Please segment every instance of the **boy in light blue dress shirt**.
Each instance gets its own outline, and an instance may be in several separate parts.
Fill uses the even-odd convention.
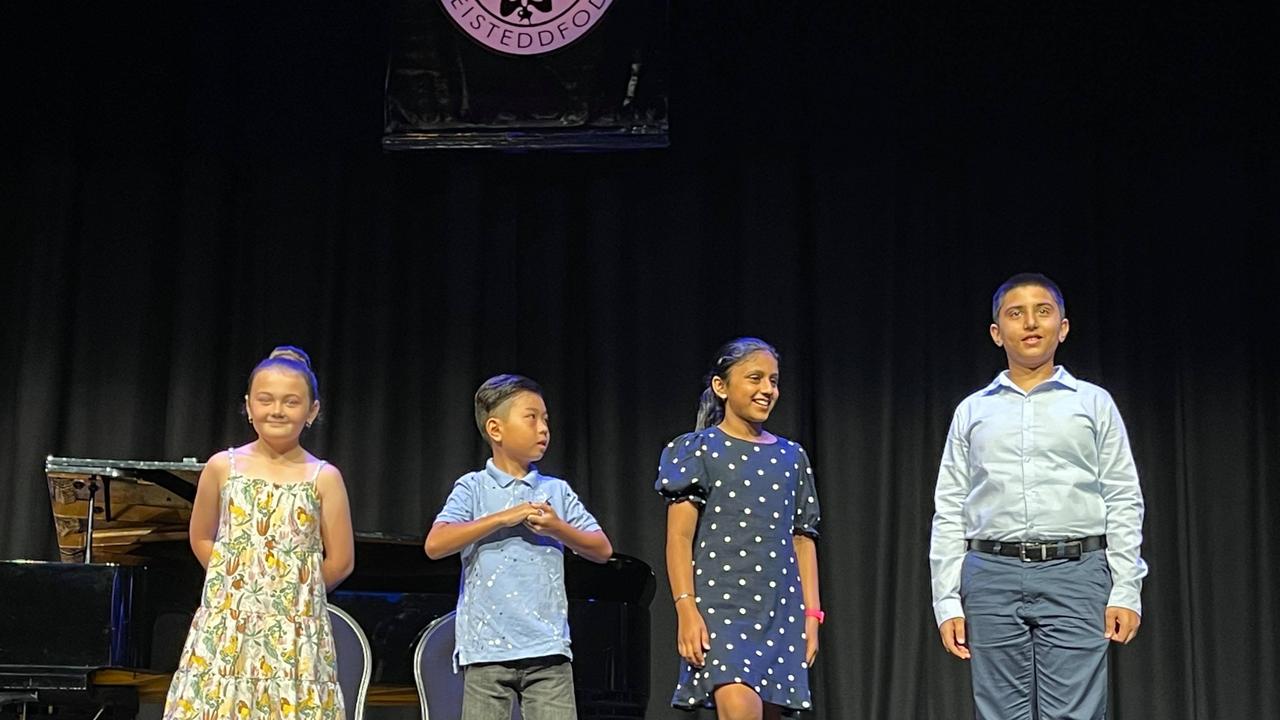
[[[513,703],[519,702],[524,720],[562,720],[576,717],[563,567],[564,546],[592,561],[603,563],[612,555],[611,542],[565,481],[539,473],[534,463],[543,457],[551,437],[547,412],[539,385],[519,375],[499,375],[482,383],[475,396],[476,425],[491,446],[492,456],[484,469],[459,477],[427,537],[424,550],[433,560],[461,551],[463,571],[455,625],[455,665],[464,667],[463,720],[509,720]]]
[[[1108,642],[1129,643],[1140,625],[1142,579],[1147,573],[1140,551],[1144,504],[1123,421],[1110,395],[1103,388],[1075,378],[1053,360],[1069,329],[1061,290],[1043,274],[1020,274],[1011,278],[994,293],[991,338],[1006,353],[1009,368],[957,406],[938,473],[930,554],[934,609],[943,645],[953,656],[970,660],[975,708],[979,720],[1101,720],[1106,714]]]

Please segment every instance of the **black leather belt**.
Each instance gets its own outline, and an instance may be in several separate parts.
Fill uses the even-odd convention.
[[[1060,559],[1079,559],[1083,553],[1105,549],[1107,545],[1106,536],[1094,536],[1075,539],[1025,542],[1015,541],[1004,542],[975,539],[967,540],[968,548],[975,551],[1009,557],[1016,557],[1026,562],[1039,562]]]

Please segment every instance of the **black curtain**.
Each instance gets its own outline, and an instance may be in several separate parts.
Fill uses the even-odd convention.
[[[325,416],[306,444],[345,470],[357,529],[422,534],[455,477],[484,459],[469,403],[476,384],[497,371],[525,372],[545,385],[555,429],[544,469],[571,479],[622,551],[650,562],[663,589],[663,506],[650,487],[662,443],[692,426],[702,372],[717,343],[736,334],[760,334],[782,349],[783,396],[771,426],[811,450],[825,513],[819,552],[827,623],[814,676],[818,718],[969,718],[967,667],[944,656],[931,619],[926,551],[936,465],[953,406],[1003,367],[1003,355],[986,339],[990,291],[1014,271],[1042,270],[1063,285],[1073,329],[1059,360],[1112,392],[1126,418],[1147,498],[1145,616],[1140,638],[1112,655],[1112,718],[1280,718],[1276,646],[1280,399],[1274,364],[1280,154],[1276,118],[1275,8],[1142,9],[1103,4],[985,3],[917,10],[903,3],[673,3],[672,149],[617,155],[382,154],[378,149],[387,3],[216,3],[134,3],[106,8],[54,3],[5,6],[9,131],[3,136],[0,308],[0,557],[53,558],[56,549],[41,465],[46,454],[158,460],[200,456],[251,437],[239,411],[248,369],[275,343],[294,342],[311,352],[320,376]],[[674,616],[662,590],[653,606],[651,717],[684,717],[664,708],[675,678]]]

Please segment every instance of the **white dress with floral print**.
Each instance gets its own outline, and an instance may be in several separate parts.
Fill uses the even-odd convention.
[[[320,503],[315,484],[322,461],[308,482],[277,483],[238,474],[232,449],[229,476],[221,490],[219,529],[209,560],[203,593],[165,702],[165,720],[194,720],[266,718],[317,720],[344,719],[343,700],[336,676],[334,645],[321,572],[323,550],[319,526]]]

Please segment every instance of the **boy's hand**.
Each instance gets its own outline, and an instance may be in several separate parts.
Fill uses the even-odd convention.
[[[523,502],[498,513],[499,519],[504,527],[513,527],[527,521],[525,520],[538,512],[538,506],[530,502]]]
[[[1115,606],[1107,606],[1105,613],[1105,637],[1114,642],[1127,645],[1137,634],[1141,619],[1138,613],[1126,608]]]
[[[954,617],[943,622],[939,629],[943,645],[947,652],[958,658],[966,660],[970,658],[971,654],[967,644],[965,630],[965,617]]]
[[[544,501],[539,503],[530,503],[532,510],[524,520],[524,524],[536,534],[546,536],[557,537],[564,524],[550,504]]]

